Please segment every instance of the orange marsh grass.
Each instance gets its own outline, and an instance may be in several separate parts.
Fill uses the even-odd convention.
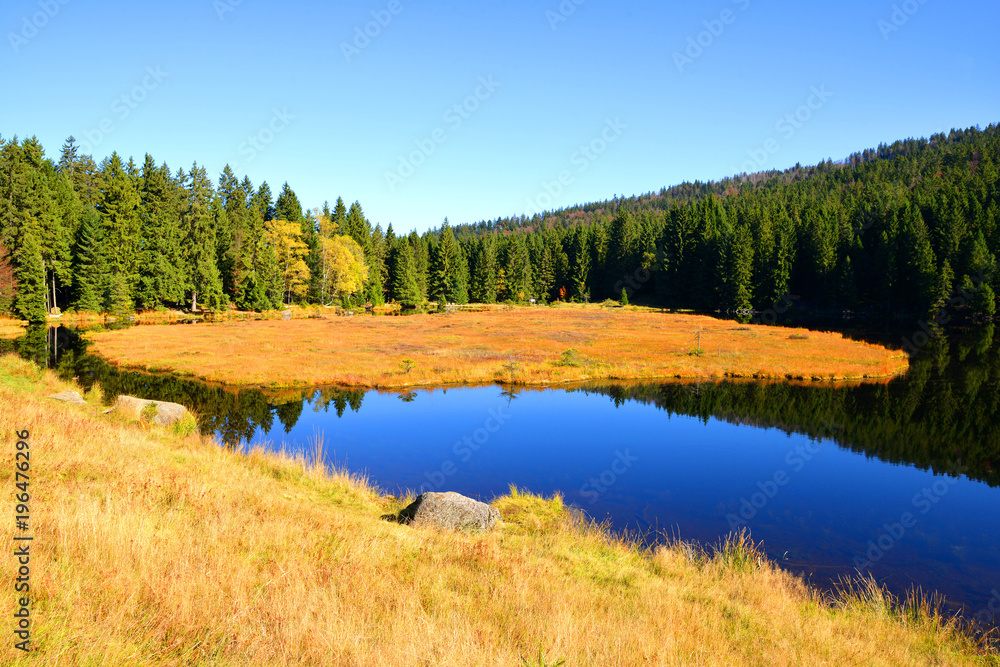
[[[930,610],[900,613],[871,591],[833,603],[766,560],[746,536],[733,536],[714,555],[681,543],[648,551],[591,525],[573,521],[559,497],[544,499],[515,489],[494,502],[505,522],[486,536],[418,529],[381,520],[407,501],[384,496],[360,477],[327,469],[315,453],[311,457],[231,451],[197,435],[184,436],[101,413],[98,391],[88,395],[89,406],[69,406],[41,397],[72,386],[31,364],[8,356],[0,359],[0,431],[12,452],[15,430],[30,430],[33,654],[24,656],[5,643],[5,665],[520,665],[541,653],[549,664],[564,658],[567,665],[997,665],[998,659]],[[16,559],[0,557],[0,576],[13,591]],[[0,474],[5,489],[13,489],[12,456]],[[2,521],[0,539],[12,545],[13,521]]]
[[[629,379],[739,377],[818,380],[883,378],[905,371],[909,363],[904,353],[826,333],[779,327],[749,326],[702,316],[655,313],[629,309],[536,307],[504,312],[481,312],[399,317],[363,317],[281,321],[235,322],[206,326],[145,327],[89,334],[94,351],[117,364],[157,371],[170,371],[236,385],[290,386],[332,384],[377,387],[398,387],[438,384],[507,382],[541,384],[597,379]]]

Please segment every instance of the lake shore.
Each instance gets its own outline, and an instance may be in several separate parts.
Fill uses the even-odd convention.
[[[492,533],[477,535],[416,529],[383,520],[411,499],[389,497],[354,475],[328,469],[313,457],[230,450],[210,439],[106,415],[99,388],[85,394],[86,405],[65,405],[43,397],[77,386],[14,356],[0,357],[0,428],[14,444],[15,432],[29,431],[31,491],[33,656],[15,658],[13,665],[46,656],[46,664],[411,664],[424,658],[439,664],[485,665],[564,660],[569,664],[885,665],[998,664],[998,658],[922,602],[900,608],[876,588],[861,587],[831,599],[774,566],[748,539],[735,539],[715,550],[681,542],[649,550],[574,519],[559,497],[545,499],[520,491],[493,500],[505,523]],[[11,583],[16,578],[16,559],[2,559],[0,572]],[[5,523],[2,539],[13,540],[14,522]],[[0,474],[13,487],[13,466]]]
[[[870,380],[894,376],[908,369],[908,357],[902,352],[845,338],[840,334],[793,328],[749,325],[697,315],[659,313],[637,308],[567,307],[522,308],[505,312],[456,313],[399,317],[338,317],[283,321],[228,322],[206,326],[141,327],[126,330],[88,333],[93,352],[118,365],[154,372],[171,372],[231,385],[277,387],[332,385],[377,388],[397,388],[457,384],[503,383],[541,385],[596,380],[712,379],[727,377],[790,380]]]

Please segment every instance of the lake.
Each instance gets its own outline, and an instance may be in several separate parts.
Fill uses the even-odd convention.
[[[748,529],[773,560],[827,589],[844,576],[869,573],[898,595],[913,587],[940,592],[968,615],[995,621],[1000,607],[1000,447],[1000,349],[993,326],[928,342],[905,377],[879,384],[794,384],[753,382],[598,384],[556,389],[493,386],[441,388],[400,393],[326,388],[269,392],[253,389],[237,391],[169,376],[117,371],[86,353],[86,346],[69,329],[34,329],[18,341],[2,343],[87,385],[99,381],[109,399],[120,393],[180,402],[197,410],[203,430],[215,433],[229,446],[258,446],[311,453],[319,440],[327,461],[367,476],[387,492],[450,490],[486,500],[508,492],[510,484],[544,495],[557,493],[598,521],[651,542],[674,538],[712,544],[733,530]]]

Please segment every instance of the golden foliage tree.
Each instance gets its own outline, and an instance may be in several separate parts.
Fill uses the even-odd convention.
[[[269,224],[270,241],[274,249],[277,258],[282,281],[283,298],[286,303],[291,303],[293,298],[302,299],[306,297],[310,278],[310,272],[305,260],[309,251],[308,245],[302,240],[302,229],[299,222],[290,222],[283,220],[272,220]]]

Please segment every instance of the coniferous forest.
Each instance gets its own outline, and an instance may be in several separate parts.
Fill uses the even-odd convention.
[[[671,308],[729,312],[768,309],[791,298],[814,309],[926,316],[945,323],[954,316],[993,318],[1000,284],[995,257],[1000,253],[1000,128],[992,125],[892,143],[813,166],[735,176],[718,182],[688,183],[638,197],[622,198],[527,217],[507,218],[404,234],[370,223],[358,202],[305,210],[287,182],[275,196],[266,181],[257,186],[226,167],[215,182],[199,164],[175,171],[146,154],[141,165],[114,154],[98,163],[69,138],[54,161],[35,138],[0,140],[0,312],[39,322],[55,310],[121,314],[163,308],[261,311],[301,302],[327,305],[530,302],[624,300]]]

